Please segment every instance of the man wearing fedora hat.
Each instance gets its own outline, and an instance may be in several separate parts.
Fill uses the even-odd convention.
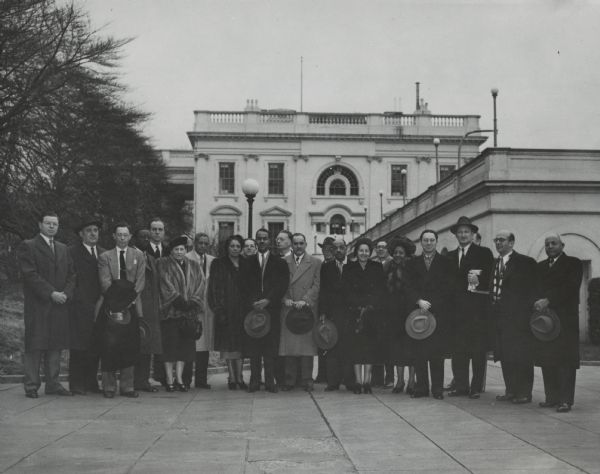
[[[535,320],[532,320],[532,329],[535,337],[534,356],[536,365],[541,366],[544,383],[545,401],[540,403],[541,407],[557,407],[557,412],[568,412],[574,402],[576,371],[579,367],[579,294],[582,278],[582,262],[577,258],[566,255],[564,251],[564,243],[559,234],[552,234],[545,238],[545,251],[548,258],[537,264],[538,298],[534,304],[536,310],[542,312],[552,310],[557,321],[550,317],[541,317],[539,321],[548,323],[535,327]]]
[[[304,325],[302,312],[308,313],[312,319],[313,325],[317,318],[321,261],[306,252],[306,238],[302,233],[297,233],[292,236],[293,253],[284,259],[289,269],[290,282],[283,300],[284,306],[281,312],[281,333],[279,355],[285,357],[285,383],[281,390],[287,391],[292,389],[296,381],[298,362],[300,365],[301,381],[306,391],[312,391],[313,387],[312,373],[314,356],[317,355],[317,347],[312,337],[311,326],[306,332],[290,330],[291,324],[286,324],[286,318],[293,315],[297,317],[301,330]],[[299,310],[299,314],[293,310]]]
[[[265,381],[265,389],[273,394],[278,390],[275,384],[275,362],[279,352],[280,324],[279,316],[281,309],[281,301],[287,289],[289,280],[289,272],[285,261],[270,252],[270,235],[267,229],[262,228],[256,231],[257,253],[248,258],[248,264],[242,277],[244,284],[246,310],[266,310],[271,317],[270,330],[263,336],[258,338],[245,336],[244,351],[245,355],[250,358],[251,368],[251,376],[248,391],[253,392],[259,390],[261,377],[262,365],[264,361]]]
[[[531,310],[535,298],[536,284],[536,262],[531,258],[514,251],[515,236],[510,230],[501,230],[495,235],[494,242],[499,256],[495,263],[490,284],[490,295],[492,316],[495,324],[495,334],[494,359],[500,361],[506,390],[504,395],[496,396],[497,401],[510,401],[517,404],[531,403],[533,383],[533,338],[529,325]]]
[[[454,297],[455,303],[452,356],[452,367],[455,383],[454,389],[447,394],[452,397],[468,395],[472,398],[479,398],[484,385],[486,353],[489,348],[488,339],[489,315],[488,306],[489,284],[494,262],[493,254],[489,248],[475,245],[474,238],[479,228],[463,215],[450,229],[457,239],[459,246],[447,255],[451,262],[454,272]],[[470,361],[472,365],[472,380],[469,384],[469,365]]]
[[[69,251],[72,258],[77,276],[72,303],[70,307],[70,345],[69,368],[69,387],[72,393],[78,395],[83,395],[89,392],[100,393],[97,378],[99,358],[92,350],[92,334],[94,322],[94,310],[101,293],[98,271],[98,256],[106,250],[98,246],[99,236],[103,221],[93,216],[82,220],[74,230],[80,238],[80,242],[69,247]]]

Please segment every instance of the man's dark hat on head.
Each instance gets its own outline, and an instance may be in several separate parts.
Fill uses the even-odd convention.
[[[102,220],[99,217],[95,216],[88,216],[88,217],[81,219],[74,229],[75,233],[77,234],[86,227],[91,225],[95,225],[100,229],[102,228],[103,224]]]
[[[450,231],[454,234],[456,234],[459,227],[462,226],[466,226],[470,228],[474,233],[478,232],[479,228],[475,225],[473,224],[469,218],[465,216],[460,216],[457,222],[457,223],[452,226],[451,225]]]
[[[323,242],[318,244],[319,247],[322,248],[325,246],[332,246],[335,241],[336,240],[332,237],[326,237],[323,241]]]

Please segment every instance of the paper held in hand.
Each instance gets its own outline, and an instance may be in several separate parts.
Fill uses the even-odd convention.
[[[468,273],[468,291],[473,293],[482,294],[489,294],[489,291],[477,290],[477,286],[479,285],[479,277],[483,271],[480,269],[471,269]]]

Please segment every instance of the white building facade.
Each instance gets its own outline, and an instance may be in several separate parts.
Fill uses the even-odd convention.
[[[466,133],[479,129],[479,116],[433,115],[424,107],[414,114],[390,113],[377,114],[301,113],[285,110],[260,110],[255,104],[242,111],[196,111],[193,131],[187,132],[193,151],[163,151],[172,184],[188,185],[193,182],[194,232],[206,232],[220,241],[233,233],[248,234],[248,204],[241,185],[249,177],[260,183],[253,207],[253,231],[262,226],[275,233],[283,229],[305,233],[310,252],[318,253],[317,243],[329,235],[344,235],[349,241],[403,205],[455,170],[459,145],[464,159],[475,157],[486,138],[476,134],[463,139]],[[439,146],[433,145],[437,137]]]

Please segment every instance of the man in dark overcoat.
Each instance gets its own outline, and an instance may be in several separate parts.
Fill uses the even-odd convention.
[[[81,240],[79,243],[72,245],[69,249],[77,276],[73,299],[70,309],[70,346],[69,369],[69,387],[72,393],[79,395],[84,395],[89,391],[95,393],[101,393],[97,380],[99,357],[93,350],[92,332],[94,325],[94,311],[101,294],[101,290],[98,272],[98,256],[106,250],[98,246],[99,234],[102,227],[102,221],[94,217],[89,217],[81,222],[75,229]]]
[[[66,246],[54,239],[59,229],[59,218],[54,212],[41,213],[38,224],[40,232],[36,237],[24,241],[18,248],[17,256],[24,285],[24,316],[25,330],[24,365],[24,386],[26,397],[37,398],[41,381],[39,373],[42,357],[44,357],[45,379],[45,394],[73,395],[59,383],[60,362],[61,350],[69,348],[69,317],[68,304],[72,299],[76,281],[76,275],[71,257]]]
[[[496,235],[494,242],[499,256],[496,260],[490,285],[491,309],[496,329],[496,341],[494,351],[495,360],[500,361],[506,389],[505,394],[495,397],[500,401],[511,401],[518,404],[531,402],[533,382],[533,337],[529,324],[536,288],[536,263],[534,259],[518,253],[514,249],[515,237],[513,233],[507,230],[501,230]]]
[[[557,407],[557,412],[568,412],[574,403],[576,372],[580,365],[579,346],[579,294],[582,278],[582,262],[577,258],[566,255],[564,251],[564,244],[558,233],[545,238],[545,250],[548,258],[537,264],[538,298],[534,305],[535,309],[542,310],[549,308],[557,313],[560,324],[560,330],[556,339],[545,341],[535,339],[534,350],[535,363],[542,368],[546,401],[540,403],[541,407]]]
[[[141,340],[139,356],[134,367],[134,386],[135,390],[153,393],[159,390],[149,382],[152,357],[159,358],[162,353],[162,346],[159,315],[159,308],[160,304],[159,297],[159,282],[160,278],[158,272],[156,253],[151,250],[151,231],[147,229],[140,229],[136,234],[136,247],[144,253],[146,258],[145,279],[145,284],[140,296],[143,315],[149,329],[149,334]],[[150,224],[156,234],[157,229],[161,229],[162,234],[164,234],[164,225],[159,218],[153,220]]]
[[[488,338],[489,316],[489,283],[494,263],[494,258],[491,249],[474,244],[474,237],[479,228],[463,215],[450,230],[456,237],[459,244],[458,248],[448,253],[454,272],[454,284],[455,308],[453,322],[454,342],[452,348],[452,368],[455,384],[454,389],[447,394],[452,397],[466,395],[472,398],[479,398],[484,385],[486,353],[490,346]],[[469,362],[471,362],[473,375],[469,384]]]
[[[348,387],[353,388],[354,382],[354,375],[352,365],[345,363],[343,335],[347,318],[345,311],[348,303],[344,300],[342,279],[344,266],[347,262],[346,251],[346,244],[343,239],[339,238],[333,241],[334,253],[334,259],[324,262],[321,267],[321,283],[319,295],[319,309],[321,318],[330,319],[336,325],[338,336],[338,343],[331,349],[327,350],[324,357],[326,365],[326,378],[327,384],[326,391],[338,390],[342,381]]]
[[[248,392],[254,392],[260,389],[262,365],[264,361],[265,381],[265,387],[267,391],[274,393],[278,391],[275,382],[275,362],[279,352],[280,322],[281,303],[289,282],[289,272],[285,261],[270,251],[270,235],[268,230],[261,228],[255,234],[258,249],[258,253],[249,257],[245,275],[243,277],[246,306],[247,311],[254,309],[261,310],[266,309],[271,317],[271,324],[269,332],[261,338],[255,338],[245,335],[244,348],[244,355],[250,358],[251,374]]]
[[[449,260],[436,251],[438,236],[434,230],[426,229],[421,234],[420,239],[422,254],[409,261],[407,268],[407,299],[409,312],[417,308],[429,311],[433,314],[436,320],[436,329],[430,336],[422,340],[408,339],[409,351],[415,360],[416,385],[415,390],[411,397],[415,398],[429,396],[429,386],[428,363],[431,374],[431,392],[435,399],[443,399],[444,357],[448,351],[451,335],[451,322],[453,307],[453,270]]]

